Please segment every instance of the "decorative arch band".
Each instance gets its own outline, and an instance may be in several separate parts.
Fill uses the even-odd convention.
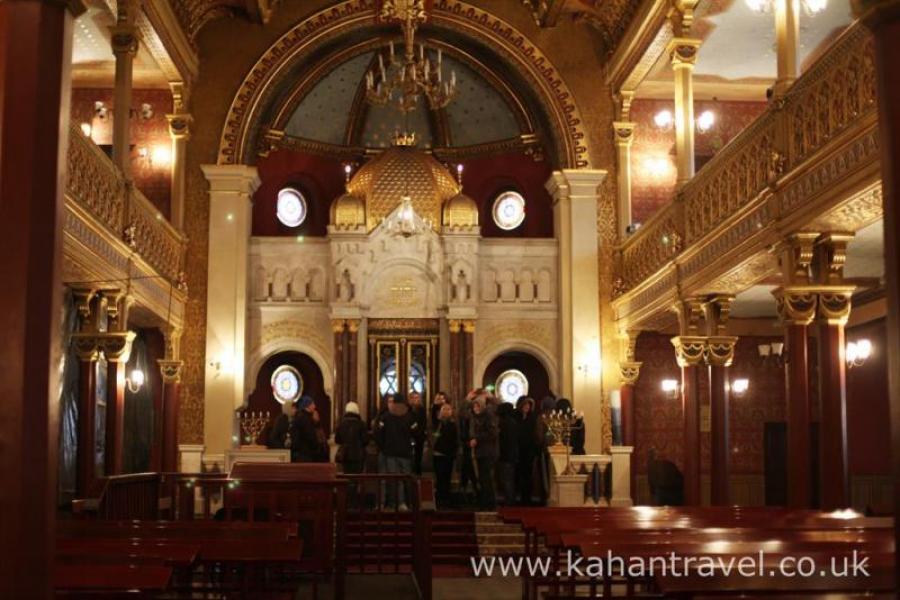
[[[342,3],[313,15],[301,22],[276,41],[257,62],[243,81],[231,105],[221,136],[218,155],[218,164],[240,164],[248,162],[255,148],[250,146],[253,127],[259,120],[276,85],[295,63],[325,44],[350,32],[370,26],[375,18],[375,0],[348,0]],[[548,111],[562,168],[579,168],[587,166],[586,133],[573,95],[549,59],[519,31],[490,13],[459,0],[436,0],[429,19],[437,26],[451,27],[491,48],[510,63],[531,85]]]

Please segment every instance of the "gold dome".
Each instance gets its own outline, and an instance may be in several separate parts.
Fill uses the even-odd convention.
[[[364,199],[367,230],[371,231],[396,208],[404,195],[408,195],[417,214],[423,219],[432,223],[436,228],[441,222],[441,211],[445,202],[461,192],[458,183],[444,167],[431,156],[411,146],[393,146],[369,161],[353,176],[347,187],[349,194]]]
[[[473,199],[461,192],[446,202],[443,209],[443,225],[451,230],[466,229],[471,229],[477,227],[479,223],[479,213],[477,205]]]
[[[348,193],[341,196],[334,201],[331,208],[331,222],[337,229],[348,229],[353,230],[360,226],[365,226],[366,222],[366,211],[365,202],[359,197]]]

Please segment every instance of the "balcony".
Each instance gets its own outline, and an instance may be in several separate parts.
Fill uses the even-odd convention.
[[[67,159],[67,178],[65,192],[64,251],[65,261],[64,278],[66,282],[109,282],[102,285],[112,286],[118,281],[133,279],[135,295],[139,305],[147,307],[161,317],[169,316],[179,322],[185,296],[181,282],[187,238],[172,226],[147,198],[136,188],[128,184],[116,166],[92,141],[84,136],[77,126],[70,129]],[[170,292],[175,303],[169,301]]]
[[[712,292],[737,293],[777,271],[777,264],[769,249],[788,234],[806,229],[853,231],[881,217],[880,183],[874,65],[870,36],[859,23],[848,28],[824,55],[796,81],[785,97],[772,102],[764,114],[727,145],[676,193],[675,200],[657,213],[618,249],[614,307],[619,328],[657,328],[670,320],[669,308],[678,297]]]

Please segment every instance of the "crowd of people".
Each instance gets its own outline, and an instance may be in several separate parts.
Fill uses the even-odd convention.
[[[498,505],[528,505],[546,502],[550,477],[548,449],[555,441],[543,417],[552,411],[571,411],[568,399],[544,398],[538,407],[532,398],[523,395],[516,403],[502,402],[486,389],[475,389],[455,405],[444,392],[436,393],[429,410],[425,407],[421,394],[412,391],[408,398],[401,394],[386,394],[377,413],[368,424],[361,418],[358,403],[348,402],[333,435],[337,450],[334,460],[347,475],[376,470],[380,473],[421,475],[425,472],[434,472],[436,499],[439,509],[473,505],[482,510],[492,510]],[[329,446],[313,400],[305,396],[293,406],[291,417],[282,416],[272,429],[268,444],[273,447],[290,447],[293,462],[328,462]],[[389,486],[383,493],[385,507],[407,510],[404,486]],[[584,454],[584,426],[574,429],[570,442],[572,454]],[[457,486],[454,490],[454,473],[458,473]]]

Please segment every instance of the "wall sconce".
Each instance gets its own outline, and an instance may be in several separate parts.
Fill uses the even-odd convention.
[[[643,162],[643,167],[651,178],[661,178],[667,175],[671,169],[671,164],[667,157],[646,157]]]
[[[703,134],[709,131],[715,123],[715,114],[709,110],[704,110],[695,120],[695,124],[698,132]]]
[[[94,105],[94,109],[95,115],[98,119],[102,121],[106,120],[109,116],[109,109],[104,102],[100,101],[95,101]]]
[[[658,112],[654,115],[654,123],[657,128],[663,129],[667,129],[671,128],[674,124],[674,117],[671,111],[665,109]]]
[[[730,390],[734,395],[739,397],[744,395],[748,391],[749,387],[749,381],[746,377],[733,380],[730,384]]]
[[[783,355],[784,347],[784,342],[771,342],[773,343],[761,344],[758,345],[758,353],[765,363],[771,358],[777,367],[782,367],[784,363]]]
[[[90,122],[82,122],[80,125],[80,129],[84,136],[90,138],[92,134],[93,128]]]
[[[678,381],[674,379],[663,379],[661,382],[661,389],[668,397],[672,399],[676,399],[679,393],[680,385]]]
[[[714,125],[716,120],[715,113],[709,110],[705,110],[698,115],[694,120],[695,127],[699,133],[704,134],[708,132]],[[674,126],[674,117],[672,112],[667,109],[663,109],[655,114],[653,118],[654,123],[657,128],[663,130],[671,130]]]
[[[870,356],[872,351],[872,345],[869,339],[861,339],[855,342],[848,342],[846,346],[846,359],[848,368],[862,366]]]
[[[145,376],[142,370],[138,369],[133,369],[130,374],[130,376],[126,378],[125,382],[129,391],[133,394],[137,393],[142,387],[145,381]]]
[[[142,103],[139,109],[130,109],[129,113],[131,117],[138,117],[143,120],[151,120],[155,114],[151,104],[147,103]],[[105,105],[105,102],[101,101],[95,101],[94,108],[95,116],[102,121],[107,119],[110,115],[111,109]]]
[[[747,7],[753,12],[762,15],[772,12],[775,0],[745,0]],[[813,16],[819,14],[827,8],[827,0],[800,0],[805,13],[809,16]]]

